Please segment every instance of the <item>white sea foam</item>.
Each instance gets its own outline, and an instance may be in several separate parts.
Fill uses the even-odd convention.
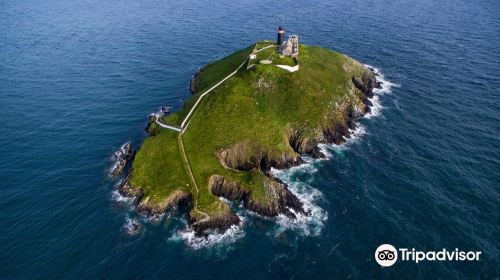
[[[347,141],[343,144],[341,144],[345,146],[359,141],[363,135],[367,134],[366,127],[361,124],[358,123],[354,129],[349,129],[350,135],[350,137],[345,140]]]
[[[358,123],[354,129],[349,129],[350,134],[350,138],[345,138],[345,142],[341,144],[320,144],[319,146],[321,150],[328,160],[330,158],[334,155],[334,151],[343,150],[344,150],[348,149],[349,145],[359,142],[363,135],[367,134],[366,128],[362,124]]]
[[[287,183],[291,192],[295,194],[302,202],[306,211],[310,212],[310,215],[296,214],[298,219],[291,219],[283,215],[279,215],[277,219],[277,223],[280,227],[277,233],[280,233],[288,229],[298,229],[306,235],[318,235],[323,227],[325,222],[328,218],[327,212],[317,205],[318,201],[322,198],[322,193],[305,182],[294,180],[293,177],[303,172],[311,174],[315,173],[317,170],[315,163],[323,159],[317,160],[307,157],[305,159],[306,163],[286,170],[282,170],[272,169],[272,174]],[[400,85],[387,81],[379,69],[368,65],[364,65],[373,69],[376,75],[377,81],[381,82],[381,89],[373,89],[374,97],[369,100],[374,104],[370,107],[371,112],[364,117],[369,119],[380,115],[383,108],[379,96],[387,93],[391,93],[393,87],[399,87]],[[340,145],[332,144],[320,144],[319,147],[321,152],[325,155],[326,159],[332,158],[335,150],[340,150],[347,149],[349,145],[358,142],[362,136],[366,134],[366,128],[362,124],[358,123],[355,129],[349,129],[350,137],[346,138],[346,142]]]
[[[126,148],[128,144],[129,146],[131,142],[127,142],[123,144],[122,145],[118,150],[114,152],[110,159],[113,163],[112,164],[108,171],[108,176],[113,177],[113,173],[119,166],[123,160],[127,158],[128,152]]]
[[[195,235],[195,231],[190,227],[177,231],[174,235],[169,238],[170,241],[182,241],[191,248],[195,250],[205,248],[210,248],[229,245],[230,244],[245,236],[245,233],[242,227],[244,223],[244,217],[240,216],[239,217],[242,222],[238,225],[232,225],[229,229],[222,233],[216,231],[211,233],[205,237],[200,237]]]
[[[153,215],[149,214],[145,214],[141,215],[143,220],[147,222],[153,223],[154,224],[158,224],[165,218],[166,214],[167,213],[164,213],[160,214],[155,214]]]
[[[142,226],[139,221],[139,220],[135,218],[130,218],[127,214],[124,225],[122,227],[123,232],[124,232],[129,235],[136,235],[140,233]]]
[[[122,145],[117,151],[115,151],[111,157],[111,160],[115,161],[120,159],[124,157],[126,155],[127,151],[125,147],[131,143],[129,142],[127,142],[123,144]]]
[[[275,218],[269,220],[274,220],[278,226],[277,230],[273,233],[277,235],[287,230],[296,230],[307,236],[315,236],[320,234],[328,217],[328,213],[317,204],[323,198],[323,194],[318,190],[314,188],[307,182],[297,180],[293,178],[305,173],[312,174],[317,172],[316,162],[326,159],[314,159],[308,156],[304,157],[305,163],[285,170],[280,170],[272,168],[271,173],[276,177],[284,181],[288,185],[291,192],[298,197],[303,204],[304,209],[308,214],[297,213],[292,209],[288,209],[295,214],[296,218],[292,219],[282,214]],[[191,227],[187,227],[181,230],[176,231],[169,239],[171,241],[182,241],[193,249],[221,247],[232,243],[245,236],[243,226],[246,216],[254,214],[242,209],[242,207],[238,207],[232,202],[222,199],[227,203],[234,206],[237,210],[238,215],[241,221],[240,225],[233,225],[229,229],[222,233],[216,231],[211,233],[205,237],[200,237],[196,236],[194,231]],[[379,95],[392,92],[391,88],[400,86],[385,79],[384,75],[376,68],[369,65],[365,65],[375,70],[378,82],[381,82],[381,89],[374,89],[374,97],[370,99],[373,105],[369,114],[364,116],[368,119],[379,115],[383,108],[379,99]],[[320,151],[329,159],[334,155],[334,150],[347,149],[350,144],[355,143],[364,135],[367,133],[363,125],[358,123],[355,129],[349,130],[350,136],[345,143],[339,145],[331,144],[319,144]],[[131,203],[132,199],[120,195],[118,191],[113,191],[112,197],[115,201]],[[164,217],[162,216],[146,219],[147,222],[156,221]],[[133,225],[127,221],[125,227],[129,227]],[[113,157],[119,156],[122,148]]]
[[[384,107],[381,104],[379,96],[385,94],[392,93],[392,87],[400,87],[400,85],[393,83],[386,79],[382,72],[377,68],[367,64],[364,66],[371,68],[374,72],[376,76],[377,81],[380,82],[381,88],[377,88],[373,89],[374,96],[369,99],[374,105],[370,106],[371,112],[365,115],[364,117],[369,119],[378,116],[381,112]]]
[[[380,115],[381,112],[384,107],[382,105],[380,101],[379,96],[375,95],[373,97],[368,100],[373,104],[370,108],[371,111],[363,117],[369,119]]]
[[[322,143],[318,145],[318,146],[322,154],[325,155],[325,159],[330,159],[333,155],[330,151],[328,147],[332,145]]]
[[[121,195],[119,191],[115,189],[111,193],[111,199],[116,202],[121,203],[131,204],[133,202],[133,198],[128,197]]]
[[[401,85],[394,83],[393,83],[386,79],[382,72],[381,73],[380,69],[367,64],[364,65],[369,68],[373,69],[376,75],[377,81],[381,83],[381,89],[373,89],[373,91],[375,95],[381,95],[387,93],[391,93],[393,87],[400,87]]]
[[[305,164],[285,170],[272,169],[271,171],[274,176],[286,182],[291,192],[298,197],[303,204],[303,208],[308,214],[297,213],[292,209],[288,209],[297,216],[295,219],[291,219],[285,215],[281,214],[275,219],[279,227],[275,234],[279,234],[286,230],[290,229],[297,230],[307,236],[315,236],[320,234],[325,222],[328,218],[327,212],[316,204],[324,195],[318,190],[312,187],[306,182],[297,181],[291,178],[299,173],[305,173],[312,174],[317,172],[316,167],[312,164]]]

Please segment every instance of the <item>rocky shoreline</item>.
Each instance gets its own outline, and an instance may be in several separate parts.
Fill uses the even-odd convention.
[[[135,156],[135,150],[132,148],[131,143],[126,143],[121,146],[119,150],[118,150],[113,154],[112,159],[114,162],[111,168],[110,167],[109,176],[111,177],[115,177],[120,175],[124,170],[127,165],[128,164],[132,162]]]
[[[245,209],[267,217],[275,217],[281,214],[293,219],[299,213],[309,215],[304,209],[303,204],[289,189],[285,183],[272,176],[270,168],[283,169],[289,168],[305,163],[300,155],[306,155],[316,159],[325,157],[318,145],[323,143],[328,144],[341,144],[351,137],[351,130],[355,128],[358,120],[370,111],[370,106],[374,105],[368,100],[374,96],[373,89],[382,87],[373,69],[368,68],[360,79],[352,77],[355,93],[364,105],[360,106],[353,105],[345,107],[344,119],[340,122],[333,122],[331,126],[322,128],[316,137],[304,137],[299,129],[287,128],[287,135],[289,144],[296,153],[295,155],[284,154],[279,157],[271,157],[264,151],[247,143],[239,143],[227,149],[219,151],[218,156],[221,163],[227,168],[243,171],[258,170],[267,176],[265,187],[267,196],[265,202],[252,199],[250,192],[237,182],[219,175],[211,175],[208,184],[208,189],[214,195],[242,204]],[[171,209],[183,206],[191,210],[193,205],[193,199],[191,194],[175,190],[163,203],[153,203],[144,198],[144,193],[141,188],[131,187],[128,183],[128,175],[118,187],[118,191],[124,196],[133,198],[135,210],[150,216],[158,216]],[[233,226],[241,223],[240,219],[229,206],[225,205],[217,215],[206,217],[193,215],[188,212],[190,224],[197,236],[205,236],[212,231],[217,230],[223,232]],[[192,93],[196,91],[196,73],[191,80],[189,88]],[[151,119],[147,127],[151,128]]]

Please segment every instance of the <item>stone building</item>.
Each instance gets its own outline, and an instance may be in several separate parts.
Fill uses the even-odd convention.
[[[280,54],[287,56],[296,57],[298,56],[299,52],[299,40],[298,35],[292,35],[290,36],[289,36],[288,40],[282,44],[281,45],[279,49]]]

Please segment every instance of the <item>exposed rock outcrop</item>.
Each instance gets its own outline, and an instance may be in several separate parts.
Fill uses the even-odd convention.
[[[133,198],[134,200],[134,204],[137,205],[140,201],[144,195],[144,191],[140,188],[136,188],[131,186],[128,182],[128,178],[127,178],[122,181],[122,183],[118,186],[118,190],[120,194],[126,197]]]
[[[218,156],[221,163],[227,168],[243,171],[249,171],[258,168],[262,157],[263,156],[263,152],[261,148],[255,144],[247,142],[241,142],[243,143],[238,143],[226,149],[219,151]]]
[[[303,155],[308,155],[314,158],[322,158],[325,156],[321,152],[318,146],[320,140],[316,138],[308,137],[303,136],[303,132],[297,129],[288,128],[286,132],[289,144],[296,153]]]
[[[291,128],[287,128],[286,133],[289,144],[296,153],[303,155],[307,155],[316,158],[324,157],[317,144],[326,143],[343,144],[350,135],[350,131],[356,127],[356,121],[370,111],[370,107],[374,104],[368,99],[373,97],[373,89],[381,87],[381,83],[377,81],[376,76],[373,70],[369,68],[365,71],[360,79],[352,76],[352,80],[355,92],[361,100],[361,106],[352,104],[346,107],[344,112],[342,121],[332,121],[331,125],[322,128],[321,133],[314,136],[305,137],[302,129]],[[296,162],[300,162],[299,158]]]
[[[281,169],[285,169],[302,164],[304,162],[300,155],[298,154],[283,153],[278,156],[270,156],[267,154],[263,154],[261,158],[259,167],[264,173],[268,173],[271,168]]]
[[[165,200],[158,202],[154,202],[150,201],[150,197],[143,197],[136,206],[136,209],[140,212],[146,213],[153,216],[162,214],[166,211],[176,208],[180,206],[186,206],[190,208],[192,203],[192,199],[191,194],[178,190],[177,190],[170,194]]]
[[[197,79],[198,76],[201,71],[201,69],[199,69],[192,77],[190,81],[189,88],[191,94],[195,94],[198,91],[199,87],[199,83]]]
[[[273,178],[269,178],[265,181],[264,186],[266,190],[266,198],[261,200],[256,200],[251,196],[249,191],[243,188],[238,182],[227,179],[219,175],[212,175],[210,178],[208,187],[212,194],[237,202],[243,202],[244,207],[249,210],[264,216],[273,217],[280,214],[284,214],[290,217],[294,218],[295,214],[289,209],[293,209],[294,213],[305,213],[302,202],[292,193],[287,188],[285,183]]]
[[[304,163],[299,154],[283,153],[279,155],[270,156],[268,151],[265,150],[253,143],[245,142],[241,143],[238,143],[228,148],[220,150],[217,155],[221,164],[227,168],[242,171],[247,171],[260,169],[265,172],[267,172],[273,167],[279,169],[285,169]]]
[[[365,105],[365,113],[370,112],[370,106],[374,105],[371,102],[368,98],[372,98],[374,96],[373,89],[377,88],[381,88],[381,83],[377,81],[375,73],[373,69],[369,68],[363,74],[360,80],[354,77],[351,78],[352,81],[357,90],[359,91],[361,99]]]
[[[328,143],[333,143],[337,145],[341,144],[345,142],[347,137],[349,137],[349,127],[344,123],[345,124],[340,124],[336,123],[323,129],[323,133],[324,141]]]
[[[202,218],[197,217],[199,216],[191,216],[189,220],[197,236],[207,236],[211,231],[217,230],[220,232],[224,232],[230,228],[231,226],[240,224],[241,220],[229,207],[230,206],[225,205],[225,209],[219,211],[218,215]]]
[[[213,194],[217,196],[226,198],[233,201],[240,202],[248,199],[249,190],[243,189],[239,183],[231,180],[226,180],[223,176],[217,175],[212,175],[209,180],[208,187],[209,191]]]
[[[150,136],[154,136],[158,134],[159,133],[159,129],[157,123],[156,124],[157,118],[158,117],[154,114],[150,114],[148,118],[148,123],[145,129],[145,130]]]
[[[128,180],[124,180],[124,182],[118,187],[118,191],[124,196],[129,197],[134,199],[134,204],[137,211],[147,214],[151,216],[160,215],[167,211],[180,206],[185,206],[191,209],[192,202],[192,198],[191,194],[183,191],[177,190],[172,193],[164,200],[159,202],[155,202],[151,201],[150,197],[145,197],[144,192],[142,188],[134,187],[130,186]]]
[[[112,158],[114,162],[110,170],[110,176],[115,177],[121,174],[129,162],[132,161],[135,155],[135,151],[136,150],[132,149],[131,143],[124,143],[120,148],[120,149],[115,152]]]
[[[301,155],[306,155],[316,158],[324,157],[318,145],[322,143],[331,143],[340,144],[346,141],[352,131],[356,126],[356,121],[370,110],[371,103],[369,98],[373,97],[373,89],[380,87],[373,70],[368,69],[358,78],[352,77],[352,90],[336,105],[334,117],[325,113],[326,117],[332,117],[316,127],[309,128],[297,127],[287,127],[284,136],[288,141],[290,148],[286,147],[285,152],[280,153],[270,148],[262,148],[257,142],[243,141],[215,152],[221,164],[226,168],[241,171],[261,172],[267,176],[263,181],[263,188],[258,189],[258,193],[236,180],[218,175],[212,175],[209,179],[207,187],[212,194],[241,204],[247,209],[263,216],[274,217],[283,214],[291,218],[296,218],[297,213],[307,214],[301,201],[289,190],[284,182],[272,177],[271,168],[284,169],[298,165],[304,162]],[[197,210],[193,205],[193,194],[180,190],[174,191],[163,201],[146,196],[142,188],[129,186],[128,178],[119,186],[119,190],[122,195],[134,198],[134,205],[138,211],[151,215],[159,215],[170,209],[183,205],[189,207],[189,222],[197,236],[205,236],[213,230],[224,231],[241,222],[230,206],[223,202],[216,208],[207,208],[214,213],[208,214]],[[146,130],[153,137],[157,132],[156,115],[151,115]],[[189,89],[194,95],[199,89],[199,82],[197,78],[201,69],[191,79]],[[119,161],[118,171],[121,172],[126,164]],[[129,156],[127,151],[124,158],[128,160],[133,158],[133,153]],[[259,86],[267,87],[265,83],[259,80]]]

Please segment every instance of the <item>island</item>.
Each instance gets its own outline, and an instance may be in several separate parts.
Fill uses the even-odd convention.
[[[374,88],[380,87],[373,70],[346,55],[320,47],[299,44],[299,37],[295,34],[284,40],[284,29],[279,27],[276,41],[261,41],[201,68],[193,77],[189,86],[192,96],[179,111],[173,113],[167,108],[151,115],[147,130],[149,134],[136,154],[126,176],[118,188],[121,194],[133,198],[136,210],[150,215],[159,215],[173,209],[187,209],[189,224],[199,237],[214,231],[222,232],[241,222],[232,207],[242,207],[259,215],[273,217],[281,214],[293,218],[299,214],[308,215],[301,202],[288,188],[286,184],[272,175],[271,168],[284,169],[303,164],[305,155],[315,158],[324,157],[318,145],[322,143],[340,144],[348,138],[358,119],[369,112]]]

